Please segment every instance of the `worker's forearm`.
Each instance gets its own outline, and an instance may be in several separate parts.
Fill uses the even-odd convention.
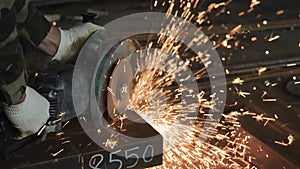
[[[50,29],[49,33],[47,35],[43,40],[38,46],[39,49],[47,54],[51,56],[54,56],[57,51],[60,41],[60,32],[58,28],[52,26]]]

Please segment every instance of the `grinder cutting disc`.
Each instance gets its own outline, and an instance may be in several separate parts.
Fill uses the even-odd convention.
[[[107,112],[110,118],[114,119],[117,114],[125,113],[122,111],[125,110],[129,102],[128,97],[128,93],[122,93],[123,86],[126,91],[126,84],[128,85],[129,81],[132,77],[131,69],[124,70],[124,66],[125,67],[131,68],[129,62],[131,54],[135,52],[140,49],[139,43],[134,39],[125,39],[120,42],[116,45],[111,48],[103,58],[98,58],[102,60],[99,63],[95,77],[95,90],[96,98],[98,103],[100,115],[96,112],[91,114],[93,120],[95,124],[95,126],[99,127],[103,117],[103,113]],[[87,51],[94,51],[94,45],[90,47]],[[129,60],[123,60],[129,58]]]
[[[133,74],[130,63],[128,60],[124,59],[120,60],[119,60],[111,75],[108,88],[107,91],[108,91],[107,96],[107,105],[108,115],[113,119],[114,119],[118,116],[124,114],[125,110],[126,111],[129,104],[129,86],[131,81],[133,77]]]

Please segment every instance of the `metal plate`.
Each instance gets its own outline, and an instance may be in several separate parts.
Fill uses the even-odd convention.
[[[144,158],[143,153],[150,153],[153,151],[158,152],[162,152],[162,137],[158,137],[157,139],[146,139],[140,142],[123,142],[122,146],[118,146],[110,152],[103,149],[93,142],[82,129],[77,119],[72,119],[62,131],[60,135],[51,135],[43,142],[38,143],[34,142],[22,148],[9,153],[9,156],[6,157],[6,160],[0,159],[0,164],[1,168],[35,169],[39,168],[48,169],[58,168],[69,169],[77,169],[84,168],[88,169],[97,168],[126,168],[135,164],[135,168],[146,168],[162,164],[162,155],[158,155]],[[124,124],[127,129],[126,133],[134,134],[137,137],[148,137],[159,134],[148,124],[145,123],[141,124],[133,123],[125,119]],[[124,158],[127,156],[119,156],[112,153],[116,151],[120,151],[124,153],[127,151],[131,153],[137,153],[140,158]],[[119,162],[110,161],[110,156],[119,161]],[[9,144],[8,146],[14,146],[14,144]],[[143,130],[136,130],[137,127]],[[0,145],[4,145],[3,141]],[[140,154],[137,152],[143,152]],[[134,149],[134,151],[130,150]]]

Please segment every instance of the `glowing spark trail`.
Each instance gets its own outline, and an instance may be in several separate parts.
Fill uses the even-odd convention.
[[[189,44],[183,44],[179,41],[181,34],[185,29],[185,24],[172,21],[167,27],[161,31],[155,42],[152,41],[147,43],[147,52],[141,52],[140,57],[137,61],[138,67],[131,87],[125,90],[130,94],[130,104],[128,107],[136,112],[148,123],[162,135],[164,139],[164,144],[163,165],[155,168],[256,168],[251,163],[255,158],[249,154],[249,136],[240,132],[241,125],[239,120],[241,116],[249,116],[265,125],[278,119],[265,116],[265,115],[247,111],[236,111],[222,115],[221,119],[216,118],[214,114],[218,112],[216,105],[220,103],[215,94],[202,91],[196,94],[187,87],[179,84],[191,80],[199,80],[207,74],[205,69],[211,65],[211,56],[206,52],[189,54],[189,57],[185,57],[193,44],[199,46],[211,39],[200,37],[192,39]],[[221,13],[226,13],[225,7],[232,1],[230,0],[225,2],[209,4],[206,11],[191,12],[199,5],[199,0],[175,0],[165,1],[161,3],[157,0],[154,0],[154,7],[167,7],[166,14],[170,15],[172,14],[199,25],[199,31],[201,30],[201,24],[205,23],[209,23],[207,15],[217,10],[219,11],[217,15]],[[234,39],[236,34],[241,34],[242,25],[238,25],[226,34],[224,40],[213,43],[215,48],[222,46],[228,48],[239,47],[239,41],[234,44],[229,43]],[[112,148],[117,145],[117,139],[112,137],[102,144]],[[193,72],[193,76],[185,76],[181,73],[196,65],[198,69]],[[235,88],[237,95],[245,98],[252,94]],[[244,80],[238,77],[230,82],[234,85],[243,85]],[[261,3],[257,0],[252,0],[250,6],[248,13],[252,11],[254,7]],[[264,102],[273,102],[278,101],[275,99],[267,99],[263,97],[268,93],[264,91],[261,97]],[[254,70],[260,75],[268,70],[265,66]],[[189,101],[181,96],[185,93],[186,98],[196,98],[197,102],[187,102]],[[269,37],[268,41],[270,42],[279,38],[279,36]],[[199,112],[197,116],[190,116],[195,110],[195,106]],[[155,45],[159,46],[160,50],[155,48],[154,52],[148,52]],[[164,53],[170,53],[176,57],[171,58]],[[278,84],[268,82],[269,86],[273,87]],[[109,88],[107,90],[114,95],[114,91]],[[258,39],[254,36],[251,40],[254,42]],[[288,143],[291,144],[293,139],[291,136]],[[230,74],[230,70],[226,69],[226,74]],[[120,115],[119,120],[126,118]],[[263,26],[269,23],[265,20]],[[240,49],[246,49],[241,44]],[[244,15],[247,13],[244,12],[238,15]],[[265,52],[270,55],[270,50]],[[195,36],[199,32],[194,32]],[[208,113],[210,110],[214,113]],[[175,80],[179,77],[179,81]]]
[[[290,135],[287,137],[288,141],[286,144],[284,141],[274,141],[274,143],[284,146],[286,146],[286,147],[290,145],[294,142],[295,138],[294,140],[294,136]]]
[[[238,77],[236,78],[232,81],[232,84],[237,84],[242,85],[244,81],[245,80],[243,80]]]
[[[65,150],[63,149],[59,150],[59,151],[55,153],[51,153],[51,156],[55,157],[59,154]]]
[[[217,112],[214,105],[218,104],[218,98],[214,97],[214,93],[207,95],[204,91],[200,91],[200,95],[195,95],[189,89],[182,86],[176,86],[176,82],[175,77],[180,77],[179,82],[184,82],[192,78],[191,76],[182,76],[181,73],[185,71],[186,67],[194,64],[204,66],[194,73],[195,80],[202,78],[205,73],[205,68],[211,65],[210,56],[203,52],[179,62],[177,58],[170,58],[158,50],[152,52],[144,52],[140,54],[141,60],[138,60],[138,69],[131,90],[130,103],[130,107],[137,112],[163,136],[164,140],[164,158],[163,165],[154,168],[171,168],[175,166],[178,168],[214,168],[222,167],[231,168],[251,168],[250,163],[246,160],[253,159],[246,154],[250,148],[247,145],[249,137],[238,132],[240,125],[238,118],[244,114],[239,112],[223,115],[224,120],[216,119],[213,114],[208,114],[208,109]],[[180,34],[184,28],[185,24],[179,23],[171,22],[165,30],[161,30],[157,43],[161,46],[161,50],[176,55],[179,59],[183,52],[188,51],[189,46],[196,44],[200,46],[207,40],[201,37],[191,40],[190,44],[182,44],[178,41]],[[197,5],[198,1],[187,1],[181,0],[180,5],[182,12],[174,10],[176,5],[175,1],[169,1],[169,7],[166,13],[175,15],[190,21],[194,19],[199,25],[207,19],[206,14],[223,7],[227,5],[230,1],[217,4],[213,3],[209,5],[207,11],[201,11],[196,15],[192,14],[191,8]],[[223,46],[230,47],[227,43],[233,38],[232,35],[240,32],[242,26],[239,25],[231,31],[223,42]],[[188,103],[187,105],[187,100],[181,98],[182,93],[192,93],[186,97],[197,98],[198,102]],[[199,110],[199,116],[195,117],[190,117],[190,113],[193,112],[196,106]],[[244,81],[238,78],[231,83],[242,85]],[[245,97],[251,93],[239,91],[241,96]],[[259,1],[253,1],[252,7],[259,4]],[[245,115],[254,116],[257,114],[245,113]],[[149,42],[148,49],[152,47],[153,43]],[[159,3],[155,1],[153,6],[157,7]],[[152,69],[158,67],[162,69]],[[270,120],[264,118],[261,120]],[[164,36],[170,33],[169,36]]]

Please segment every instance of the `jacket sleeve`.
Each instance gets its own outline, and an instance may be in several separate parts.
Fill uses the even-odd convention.
[[[24,59],[21,44],[20,46],[17,28],[16,15],[16,9],[14,5],[15,0],[0,0],[0,13],[1,11],[0,20],[0,80],[0,91],[2,96],[1,101],[3,101],[10,105],[11,104],[16,104],[20,99],[25,92],[26,84]]]
[[[18,102],[24,93],[26,88],[26,79],[27,75],[25,62],[26,56],[24,56],[22,47],[20,43],[20,38],[24,38],[28,41],[35,46],[39,45],[49,32],[51,25],[37,9],[33,5],[30,0],[0,0],[0,69],[0,99],[10,105],[18,103]]]

